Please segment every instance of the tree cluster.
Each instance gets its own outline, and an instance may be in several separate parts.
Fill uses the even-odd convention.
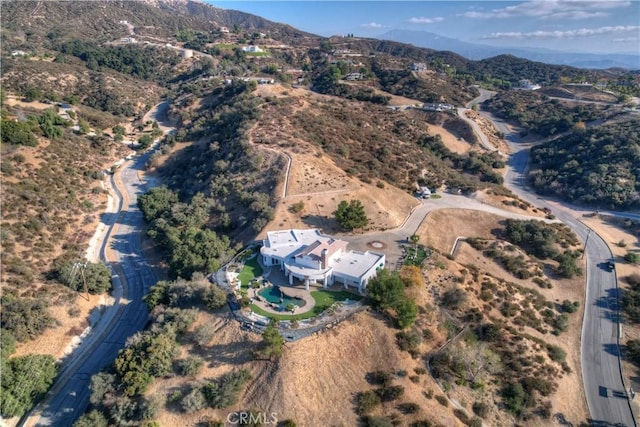
[[[34,135],[32,126],[27,122],[22,122],[2,119],[1,124],[1,132],[2,142],[15,145],[36,146],[38,143],[36,136]]]
[[[582,275],[582,270],[577,265],[578,252],[567,249],[562,252],[559,248],[568,248],[569,246],[578,244],[577,238],[565,225],[552,224],[548,224],[541,221],[529,220],[524,221],[509,219],[505,221],[505,228],[500,234],[504,239],[520,247],[529,254],[541,259],[551,258],[558,262],[557,272],[564,277],[570,278],[576,275]]]
[[[637,166],[640,162],[640,133],[634,120],[606,125],[569,135],[533,148],[531,152],[532,167],[529,173],[529,181],[539,193],[556,195],[569,201],[612,208],[628,208],[640,205],[640,170]]]
[[[167,50],[150,47],[143,47],[130,45],[122,46],[103,46],[96,43],[79,40],[73,40],[57,46],[60,52],[78,57],[86,63],[87,68],[97,71],[107,68],[145,80],[152,80],[160,82],[166,81],[171,75],[171,68],[180,61],[177,53],[167,55]]]
[[[534,91],[505,91],[486,101],[483,106],[494,113],[499,117],[512,121],[530,132],[543,136],[552,136],[572,129],[577,124],[595,120],[603,114],[598,108],[588,104],[582,104],[575,106],[569,106],[557,100],[549,98],[545,95]]]
[[[76,260],[66,262],[59,266],[54,273],[59,281],[76,292],[87,292],[91,294],[101,294],[111,289],[111,272],[107,266],[102,263],[95,263]]]
[[[180,278],[174,281],[160,281],[155,284],[143,298],[150,310],[152,310],[159,305],[163,305],[172,307],[191,308],[204,304],[210,309],[216,309],[225,305],[227,300],[227,295],[225,291],[217,285],[210,283],[201,273],[195,273],[190,280]]]
[[[5,418],[20,417],[33,407],[45,394],[53,382],[57,374],[57,367],[53,356],[32,354],[9,358],[15,350],[15,341],[10,332],[3,330],[0,336],[0,370],[2,377],[0,384],[0,415]]]
[[[23,342],[34,338],[43,333],[46,329],[54,324],[54,320],[48,310],[48,303],[43,299],[29,299],[11,295],[3,295],[1,300],[2,314],[0,322],[2,329],[2,334],[11,333],[18,341]]]
[[[198,271],[211,272],[216,270],[229,259],[234,251],[227,236],[218,234],[208,227],[212,205],[212,200],[206,198],[201,194],[194,196],[189,204],[177,202],[177,196],[168,187],[163,186],[154,188],[137,200],[146,220],[151,223],[149,235],[157,240],[166,248],[167,256],[172,276],[177,277],[188,278]]]
[[[394,314],[394,318],[398,327],[402,329],[410,327],[414,322],[418,313],[418,309],[416,303],[405,294],[405,284],[398,273],[384,269],[379,271],[377,276],[370,281],[367,287],[368,293],[373,303],[373,305],[382,310],[388,310]]]
[[[282,355],[284,340],[282,336],[277,329],[275,320],[272,319],[265,329],[262,335],[263,340],[260,349],[256,351],[255,355],[257,358],[270,360],[277,359]]]

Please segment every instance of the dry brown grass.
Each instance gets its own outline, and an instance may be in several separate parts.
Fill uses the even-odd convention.
[[[526,333],[539,338],[550,344],[558,345],[567,352],[567,361],[572,370],[571,374],[563,374],[558,382],[558,391],[552,395],[553,413],[560,412],[574,423],[585,420],[588,414],[582,383],[580,359],[580,344],[581,322],[584,303],[584,276],[571,279],[552,279],[553,289],[542,289],[529,279],[521,280],[514,277],[495,261],[487,257],[463,242],[456,254],[455,261],[449,261],[440,256],[439,261],[446,266],[445,270],[431,270],[429,274],[429,282],[438,286],[443,290],[456,283],[455,277],[459,275],[462,266],[474,265],[482,273],[508,282],[512,282],[540,292],[547,300],[559,304],[566,299],[580,302],[580,309],[575,313],[570,315],[567,331],[558,336],[550,334],[542,334],[531,328],[526,327]],[[488,213],[465,210],[448,209],[431,212],[417,233],[421,236],[421,242],[430,245],[444,253],[449,253],[457,236],[473,236],[492,239],[491,230],[500,227],[500,217]],[[482,307],[483,303],[476,297],[471,297],[469,305]],[[489,315],[500,318],[500,313],[494,308]],[[541,420],[537,420],[529,425],[547,425]],[[469,285],[474,289],[479,289],[479,281]]]
[[[356,199],[362,201],[367,215],[370,221],[367,230],[383,230],[400,226],[413,207],[418,205],[418,200],[403,191],[388,185],[381,188],[347,176],[344,172],[335,166],[331,160],[325,157],[319,158],[315,156],[291,153],[292,161],[288,195],[285,199],[280,199],[276,208],[275,219],[264,228],[259,237],[271,230],[286,228],[302,228],[317,227],[328,233],[338,232],[333,213],[340,201]],[[291,206],[299,202],[304,203],[304,210],[299,213],[292,212]],[[282,190],[278,189],[278,195],[282,195]]]

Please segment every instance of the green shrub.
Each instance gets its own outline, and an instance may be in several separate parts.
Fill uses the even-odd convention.
[[[577,311],[579,307],[579,303],[578,301],[572,302],[568,300],[564,300],[562,303],[561,308],[564,312],[571,313],[573,313]]]
[[[417,413],[420,409],[420,407],[418,404],[411,402],[405,402],[407,403],[402,403],[397,405],[398,410],[404,414],[413,414]]]
[[[183,412],[188,413],[192,413],[204,409],[207,405],[207,403],[203,393],[200,387],[195,387],[187,394],[183,397],[180,403],[180,406]]]
[[[490,409],[488,404],[484,402],[480,401],[477,401],[473,403],[472,408],[473,412],[478,416],[484,418],[489,414]]]
[[[379,416],[372,416],[368,415],[364,417],[363,416],[362,420],[365,427],[392,427],[395,425],[389,417]]]
[[[216,285],[210,285],[204,293],[204,300],[206,304],[209,309],[217,309],[222,307],[226,305],[227,301],[227,294],[220,286]]]
[[[376,392],[380,398],[381,402],[387,402],[391,401],[396,400],[401,397],[404,393],[404,386],[387,386],[377,389]]]
[[[294,203],[290,206],[290,210],[293,214],[294,213],[298,214],[303,212],[305,208],[305,205],[303,201],[299,201],[299,202]]]
[[[628,341],[627,342],[625,348],[624,356],[640,367],[640,340],[633,339]]]
[[[209,322],[200,325],[193,331],[192,336],[192,341],[200,347],[206,346],[213,338],[216,332],[216,326]]]
[[[624,257],[625,261],[626,261],[633,264],[640,264],[640,253],[631,252],[627,252],[625,256]]]
[[[358,394],[356,400],[357,401],[356,408],[356,412],[360,415],[364,415],[369,413],[381,404],[381,400],[379,396],[376,392],[369,390]]]
[[[186,376],[196,376],[200,371],[204,364],[204,360],[200,357],[195,355],[194,356],[190,356],[184,359],[181,359],[176,362],[176,370],[179,375]]]
[[[107,416],[95,409],[84,414],[74,422],[73,427],[108,427],[109,424]]]
[[[455,310],[461,307],[467,301],[467,297],[466,293],[463,289],[458,287],[457,287],[446,290],[442,297],[442,305],[449,309]]]
[[[465,425],[469,425],[470,421],[470,420],[466,412],[460,409],[456,408],[453,412],[456,417]]]
[[[408,332],[403,331],[396,334],[396,340],[399,347],[402,351],[406,351],[413,354],[417,351],[419,347],[422,342],[422,337],[417,331],[413,330]]]
[[[207,405],[215,409],[224,408],[228,407],[236,403],[238,397],[244,386],[251,378],[249,371],[245,370],[239,370],[228,373],[216,380],[210,381],[203,385],[201,389],[207,403]]]
[[[449,400],[443,395],[436,395],[435,398],[442,406],[448,407],[449,405]]]

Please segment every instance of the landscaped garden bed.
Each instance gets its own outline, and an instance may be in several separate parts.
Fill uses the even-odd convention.
[[[319,290],[315,291],[310,291],[315,303],[314,306],[311,310],[304,313],[296,314],[279,314],[268,312],[259,307],[255,304],[251,304],[250,307],[253,312],[259,315],[277,320],[304,320],[319,316],[324,312],[335,307],[335,305],[342,303],[348,300],[354,301],[358,301],[362,299],[362,296],[345,291],[332,291]]]

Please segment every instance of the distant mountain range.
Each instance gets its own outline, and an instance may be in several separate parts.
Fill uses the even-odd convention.
[[[509,54],[534,61],[585,68],[599,69],[616,68],[622,68],[634,70],[640,69],[640,55],[622,54],[605,54],[569,53],[547,49],[526,47],[520,48],[504,48],[487,45],[470,43],[428,32],[396,29],[377,36],[378,39],[395,41],[440,51],[450,51],[472,60],[479,60],[505,54]]]

